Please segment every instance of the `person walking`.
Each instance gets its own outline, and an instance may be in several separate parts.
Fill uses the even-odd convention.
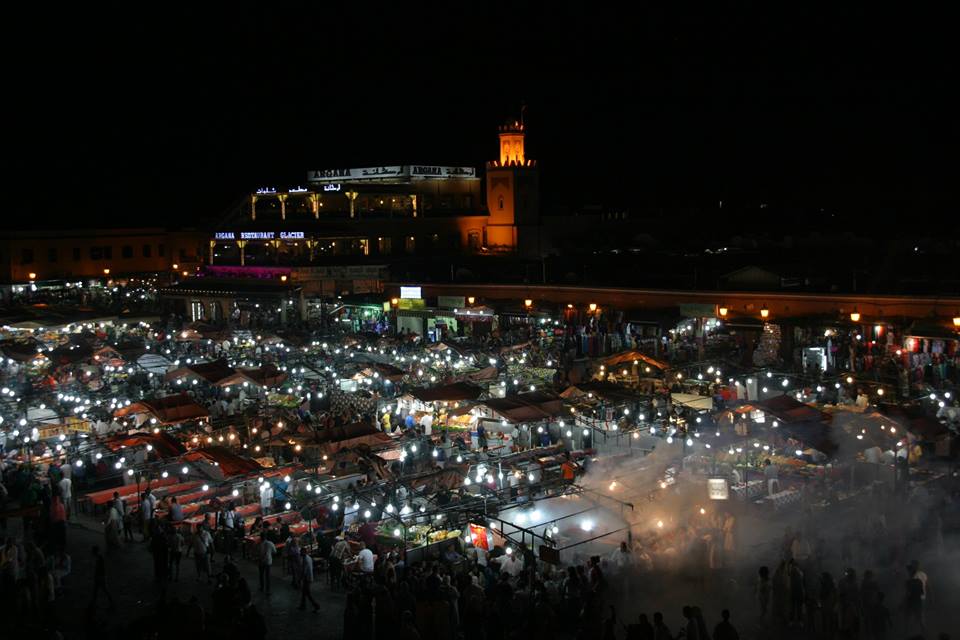
[[[94,562],[94,581],[91,606],[96,606],[98,597],[101,592],[105,594],[109,602],[110,610],[115,609],[115,603],[106,585],[106,575],[104,559],[98,546],[92,546],[92,554]]]
[[[736,629],[730,622],[730,611],[725,609],[721,613],[722,621],[716,625],[713,634],[713,640],[739,640],[739,635]]]
[[[311,589],[314,579],[314,563],[306,548],[301,548],[300,552],[301,556],[300,581],[301,598],[299,608],[301,610],[305,610],[305,605],[308,599],[316,613],[320,608],[312,596]]]
[[[169,566],[168,567],[168,576],[171,576],[175,581],[179,581],[180,562],[182,557],[185,544],[183,536],[180,532],[178,527],[171,526],[167,534]]]
[[[275,544],[268,539],[265,535],[262,535],[259,547],[259,588],[261,592],[265,592],[269,596],[270,594],[270,574],[274,556],[277,550]]]

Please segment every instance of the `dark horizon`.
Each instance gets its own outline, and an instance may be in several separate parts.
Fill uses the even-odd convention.
[[[18,224],[32,226],[130,224],[130,218],[175,226],[213,219],[260,185],[297,186],[312,168],[417,162],[479,166],[496,155],[495,128],[527,104],[528,156],[539,161],[544,214],[596,203],[613,209],[700,209],[708,229],[721,199],[731,211],[757,211],[761,203],[783,210],[836,212],[835,226],[869,228],[879,221],[859,214],[919,215],[929,223],[948,220],[957,199],[948,182],[947,146],[956,139],[956,118],[947,114],[947,85],[956,65],[932,17],[911,17],[852,8],[768,10],[766,16],[690,15],[669,9],[646,9],[634,20],[612,11],[584,16],[569,4],[502,8],[386,8],[364,15],[336,7],[266,8],[225,19],[206,7],[134,17],[125,6],[100,15],[71,8],[44,20],[45,30],[13,36],[26,57],[13,72],[19,99],[14,105],[13,166],[7,189]],[[797,223],[789,219],[769,221],[773,228]]]

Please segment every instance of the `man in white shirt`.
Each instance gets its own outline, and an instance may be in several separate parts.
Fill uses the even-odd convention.
[[[420,420],[420,424],[423,430],[423,435],[427,436],[431,436],[432,432],[433,417],[431,413],[427,413],[422,416]]]
[[[299,609],[304,611],[306,600],[309,600],[313,607],[316,613],[319,608],[310,591],[314,578],[314,563],[306,548],[302,548],[300,552],[301,560],[301,597]]]
[[[277,551],[276,546],[266,536],[262,536],[259,548],[259,583],[260,591],[270,595],[270,573],[273,562],[273,558]]]
[[[358,554],[359,566],[361,573],[368,575],[372,575],[374,571],[374,556],[371,550],[367,548],[365,544],[361,543],[361,549]]]
[[[213,544],[212,536],[202,525],[198,525],[193,540],[193,549],[198,581],[202,579],[202,575],[205,573],[209,582],[211,578],[210,563],[210,554]]]
[[[148,488],[141,498],[141,510],[143,521],[143,530],[144,542],[150,538],[152,527],[152,521],[155,514],[155,510],[157,499]]]
[[[65,507],[68,520],[72,509],[72,479],[65,475],[59,482],[58,485],[63,503]],[[68,464],[65,468],[69,468]]]

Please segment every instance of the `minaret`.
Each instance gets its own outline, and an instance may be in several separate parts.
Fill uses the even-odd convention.
[[[500,127],[499,137],[500,145],[500,156],[499,165],[503,167],[510,166],[525,166],[524,140],[525,136],[524,131],[524,125],[519,122],[515,121]]]
[[[522,120],[515,120],[500,127],[498,132],[499,142],[499,159],[487,163],[486,180],[486,194],[489,216],[487,225],[484,230],[484,245],[495,251],[519,251],[523,253],[537,253],[539,245],[539,223],[538,172],[535,161],[525,158],[525,126]]]

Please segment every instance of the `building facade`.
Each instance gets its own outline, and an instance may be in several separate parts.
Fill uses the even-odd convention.
[[[287,266],[298,268],[327,264],[364,265],[449,255],[513,253],[536,250],[539,221],[538,175],[535,163],[525,157],[525,131],[522,123],[516,122],[500,128],[500,158],[487,164],[485,176],[472,166],[402,165],[314,170],[307,173],[307,185],[281,190],[270,187],[259,189],[217,224],[208,241],[207,263],[216,266],[268,267]]]
[[[138,229],[105,229],[8,231],[0,241],[0,278],[5,284],[97,278],[107,275],[119,275],[162,272],[173,269],[192,273],[204,260],[205,233],[189,231],[169,231],[162,228],[142,228]]]

